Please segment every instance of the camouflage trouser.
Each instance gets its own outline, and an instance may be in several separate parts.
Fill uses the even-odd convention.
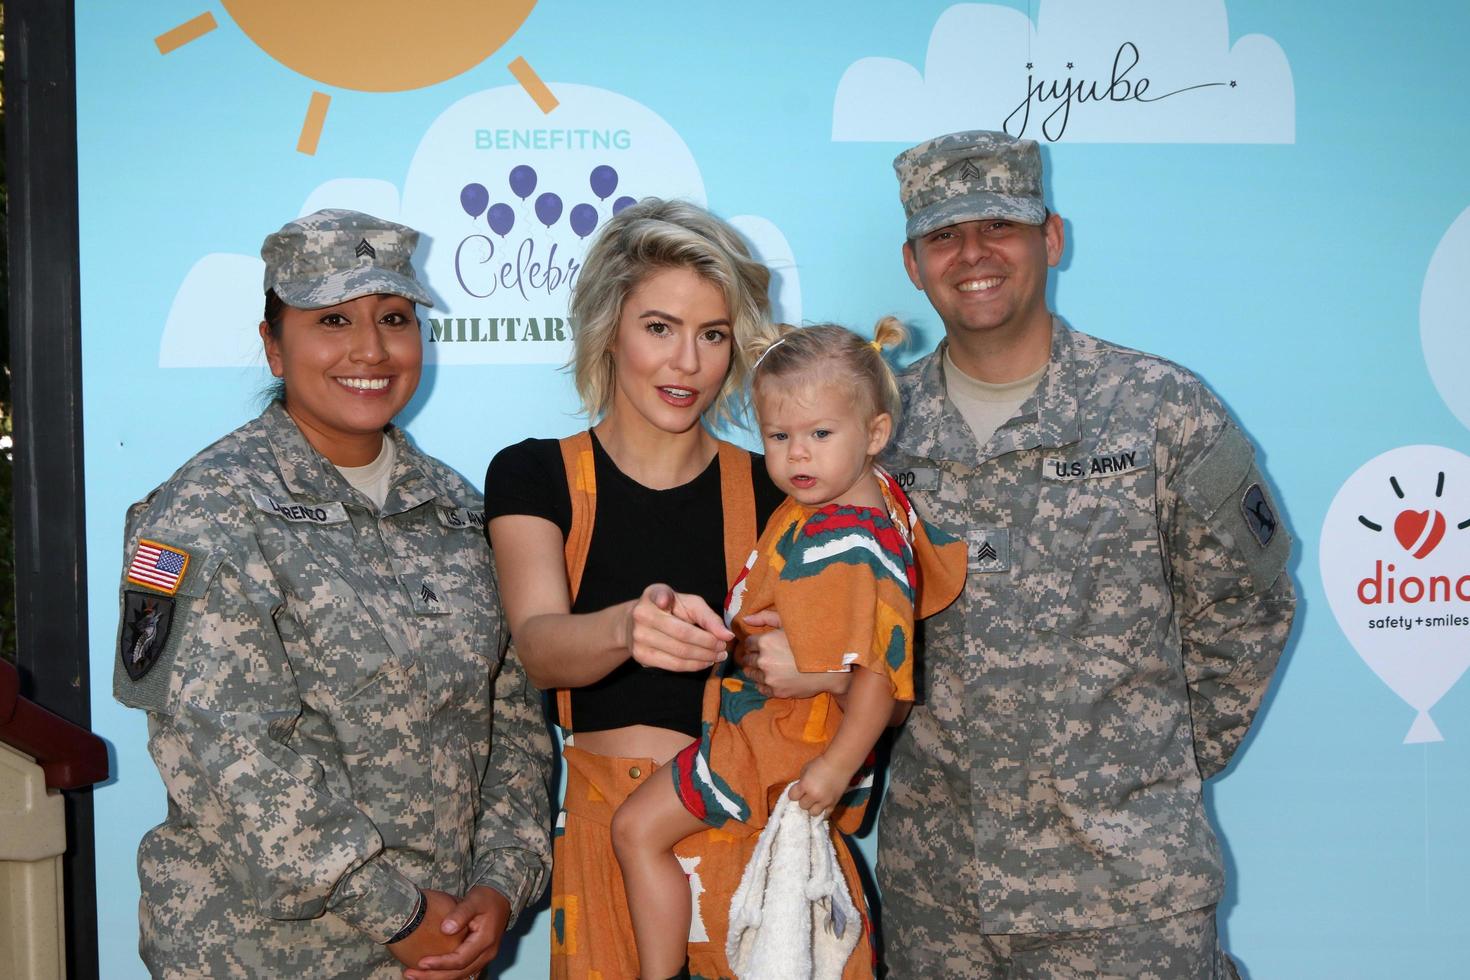
[[[887,976],[895,980],[914,978],[983,978],[987,980],[1196,980],[1240,980],[1232,961],[1218,946],[1214,905],[1157,920],[1096,930],[1050,933],[978,934],[969,930],[963,916],[941,913],[926,915],[923,922],[899,926],[885,922]]]

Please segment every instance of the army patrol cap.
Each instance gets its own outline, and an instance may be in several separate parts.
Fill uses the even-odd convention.
[[[428,292],[417,279],[411,261],[420,234],[413,229],[360,212],[340,209],[324,209],[293,220],[265,239],[260,252],[265,264],[264,289],[273,289],[287,305],[300,309],[320,309],[366,295],[383,293],[401,296],[427,308],[434,305]]]
[[[1002,132],[978,130],[948,134],[926,141],[896,156],[893,165],[900,183],[900,196],[907,218],[906,237],[911,240],[948,225],[989,218],[1003,218],[1031,225],[1040,225],[1047,219],[1042,188],[1042,167],[1038,144],[1034,140],[1013,138]]]

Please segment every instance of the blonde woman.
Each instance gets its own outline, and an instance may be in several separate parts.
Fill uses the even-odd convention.
[[[769,327],[768,270],[753,258],[730,227],[695,205],[649,198],[624,210],[606,225],[588,255],[572,298],[575,383],[593,427],[564,440],[530,439],[498,453],[487,473],[487,518],[515,648],[535,686],[556,693],[558,721],[566,735],[567,794],[554,839],[552,977],[636,976],[638,965],[625,894],[608,832],[617,805],[675,755],[700,734],[702,692],[711,667],[725,659],[731,635],[717,611],[761,528],[783,497],[758,458],[713,436],[706,423],[732,409],[750,371],[745,346]],[[696,976],[730,976],[723,952],[728,905],[749,848],[739,829],[701,834],[677,849],[693,890],[689,967]]]

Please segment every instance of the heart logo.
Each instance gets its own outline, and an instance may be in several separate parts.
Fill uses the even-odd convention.
[[[1405,510],[1398,515],[1394,523],[1394,533],[1401,546],[1417,559],[1422,559],[1432,552],[1442,539],[1446,529],[1446,520],[1439,511],[1423,511]]]

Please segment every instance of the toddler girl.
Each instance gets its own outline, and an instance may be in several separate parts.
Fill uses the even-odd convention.
[[[782,327],[778,338],[758,341],[752,387],[768,473],[789,496],[774,512],[727,601],[726,620],[740,643],[749,631],[740,617],[775,608],[800,672],[838,672],[827,692],[805,699],[766,698],[742,670],[712,678],[706,693],[703,736],[671,761],[672,780],[650,780],[633,793],[614,816],[612,836],[623,874],[643,978],[679,976],[685,960],[691,900],[684,873],[671,848],[684,837],[734,818],[758,830],[789,783],[793,800],[812,815],[865,806],[866,788],[847,797],[899,702],[913,701],[912,635],[915,618],[934,614],[955,599],[964,581],[965,545],[920,521],[895,481],[873,463],[887,443],[900,409],[898,388],[880,350],[904,339],[898,320],[880,321],[872,344],[838,326]]]

